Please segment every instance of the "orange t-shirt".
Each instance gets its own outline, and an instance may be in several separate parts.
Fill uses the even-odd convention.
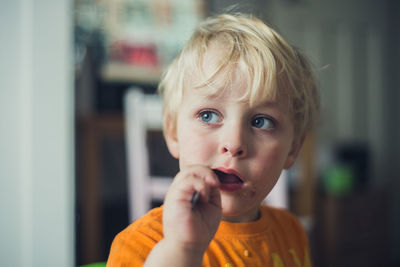
[[[262,205],[261,210],[261,217],[257,221],[245,223],[232,223],[221,221],[217,232],[205,253],[203,259],[202,266],[261,266],[282,267],[286,266],[305,267],[311,266],[309,254],[308,239],[304,230],[296,218],[287,211]],[[155,244],[163,238],[162,221],[162,207],[153,209],[153,210],[129,226],[115,237],[113,242],[108,260],[107,266],[142,266],[147,256]]]

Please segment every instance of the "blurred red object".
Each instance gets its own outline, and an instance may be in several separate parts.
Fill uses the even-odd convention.
[[[139,44],[129,43],[122,41],[112,44],[110,52],[110,57],[112,61],[117,61],[122,62],[133,65],[148,67],[159,67],[159,63],[156,46],[153,44]]]

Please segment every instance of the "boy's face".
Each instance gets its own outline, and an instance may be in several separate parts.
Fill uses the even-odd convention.
[[[251,106],[247,101],[238,101],[246,89],[244,82],[237,79],[232,81],[231,90],[224,90],[218,95],[213,97],[205,95],[201,88],[197,89],[186,89],[183,98],[183,102],[178,111],[176,133],[166,133],[168,146],[173,156],[179,159],[181,169],[194,164],[206,165],[216,171],[221,184],[220,189],[221,195],[223,219],[229,221],[238,222],[251,221],[257,218],[260,204],[274,186],[283,168],[288,168],[294,163],[301,145],[294,137],[293,124],[288,108],[284,101],[263,101]]]

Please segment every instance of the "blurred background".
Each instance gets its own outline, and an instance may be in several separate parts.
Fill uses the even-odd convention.
[[[286,199],[285,206],[301,219],[310,237],[312,257],[315,266],[400,266],[400,166],[399,161],[400,141],[400,47],[400,3],[396,0],[352,0],[348,1],[310,0],[252,0],[248,1],[218,0],[63,0],[57,1],[3,0],[0,11],[0,112],[1,116],[0,161],[0,257],[2,266],[77,266],[106,262],[113,237],[132,221],[132,202],[135,186],[130,179],[133,171],[132,144],[128,143],[127,94],[134,87],[146,96],[153,96],[163,70],[177,54],[197,23],[205,17],[231,9],[255,14],[274,27],[291,43],[307,54],[313,62],[321,87],[322,117],[318,129],[309,135],[298,162],[287,174],[284,188]],[[150,174],[157,176],[174,176],[178,165],[168,154],[160,130],[152,130],[146,133],[143,147],[149,155]],[[153,199],[150,206],[161,205],[160,199]]]

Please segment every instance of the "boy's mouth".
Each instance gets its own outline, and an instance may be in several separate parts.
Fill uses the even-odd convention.
[[[215,170],[213,170],[216,175],[217,175],[219,180],[221,184],[242,184],[243,182],[241,178],[235,174],[233,173],[228,173],[218,170],[213,169]]]

